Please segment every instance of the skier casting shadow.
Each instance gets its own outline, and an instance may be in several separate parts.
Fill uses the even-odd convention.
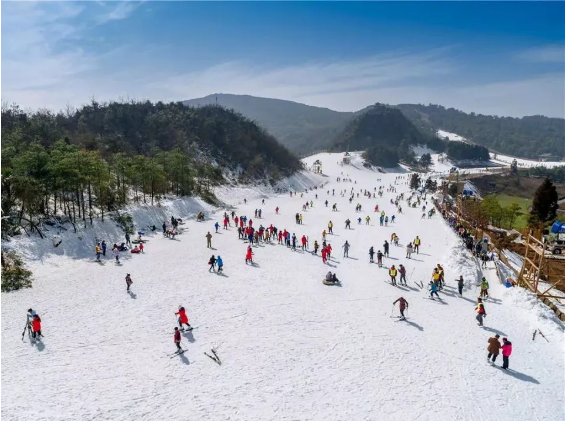
[[[38,351],[41,352],[45,349],[45,346],[43,342],[41,341],[36,341],[35,345]]]
[[[406,319],[405,318],[404,322],[416,328],[420,331],[424,331],[424,328],[416,323]]]
[[[137,299],[137,295],[132,291],[128,291],[129,296],[133,299]]]

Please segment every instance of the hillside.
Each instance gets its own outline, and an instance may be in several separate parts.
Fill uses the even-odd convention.
[[[170,104],[143,102],[99,104],[93,103],[68,114],[54,114],[42,111],[25,113],[16,106],[2,109],[2,216],[14,224],[2,223],[2,234],[8,225],[20,226],[24,216],[32,229],[39,219],[61,212],[75,222],[79,219],[92,221],[92,215],[107,212],[133,201],[154,203],[169,194],[184,196],[198,194],[210,201],[211,186],[224,183],[227,176],[233,181],[275,181],[302,168],[300,161],[264,130],[245,117],[221,107],[209,106],[191,109],[178,102]]]
[[[376,104],[352,119],[335,139],[332,149],[336,151],[346,151],[367,150],[369,160],[375,165],[394,167],[400,158],[409,158],[413,155],[409,151],[411,145],[421,145],[439,143],[433,136],[429,136],[420,131],[401,111],[393,107],[380,104]]]
[[[486,147],[493,151],[519,157],[535,159],[544,154],[550,154],[564,159],[565,151],[565,124],[563,119],[540,116],[530,116],[519,118],[491,116],[473,113],[468,114],[453,108],[447,108],[437,105],[427,105],[401,104],[396,106],[420,128],[433,132],[440,129],[455,133],[475,143]]]
[[[473,113],[469,114],[453,109],[447,109],[438,105],[428,105],[401,104],[393,107],[399,108],[421,131],[435,135],[439,129],[459,134],[476,143],[496,152],[536,159],[542,154],[548,153],[564,158],[564,119],[533,116],[520,118],[485,116]],[[335,139],[351,119],[367,111],[368,107],[356,112],[339,112],[324,108],[309,106],[296,102],[245,95],[214,94],[206,97],[184,101],[184,104],[194,106],[214,104],[218,98],[218,104],[235,110],[255,121],[273,135],[285,146],[299,155],[331,147]]]
[[[331,141],[347,121],[353,117],[354,113],[334,111],[326,108],[321,108],[284,100],[257,97],[246,95],[214,94],[206,97],[184,101],[185,106],[203,106],[217,103],[229,109],[233,109],[254,121],[263,127],[286,147],[297,154],[304,154],[328,147]]]
[[[224,211],[199,203],[189,207],[184,199],[173,201],[178,206],[133,206],[131,214],[137,231],[175,216],[183,219],[182,232],[174,240],[148,231],[144,254],[121,253],[119,266],[108,253],[96,264],[93,251],[95,238],[121,242],[124,234],[113,223],[98,224],[77,236],[70,230],[61,234],[64,243],[55,249],[50,239],[23,236],[10,245],[25,256],[35,278],[33,288],[2,294],[2,420],[133,420],[351,420],[422,421],[483,419],[488,420],[564,420],[564,324],[530,292],[501,285],[494,261],[483,269],[464,247],[459,236],[438,213],[422,220],[422,209],[404,205],[410,195],[406,173],[379,173],[362,167],[357,153],[351,166],[337,165],[342,154],[322,153],[302,160],[308,166],[322,160],[324,176],[316,176],[317,190],[288,186],[301,194],[251,194],[248,189],[222,187],[226,202],[238,216],[247,215],[255,227],[272,225],[309,238],[308,246],[295,250],[274,240],[253,245],[253,265],[243,261],[249,244],[238,236],[234,223],[214,234],[214,222],[222,222]],[[501,354],[493,366],[486,362],[488,339],[498,334],[514,343],[508,370],[501,370]],[[490,283],[484,327],[477,326],[475,308],[478,292],[476,285],[483,275]],[[181,332],[184,354],[176,355],[173,336],[179,305],[184,305],[193,330]],[[34,341],[21,331],[30,306],[42,317],[42,341]],[[322,243],[321,233],[331,219],[335,230],[325,238],[334,248],[327,264],[313,250],[314,241]],[[379,251],[394,231],[400,238],[399,246],[392,245],[382,267],[369,261],[369,247]],[[437,263],[444,267],[446,285],[432,301],[426,286]],[[387,268],[406,266],[407,285],[391,286]],[[384,197],[350,199],[339,191],[372,191],[382,185]],[[422,242],[420,252],[406,259],[405,245],[418,235]],[[223,274],[209,271],[207,263],[212,254],[224,260]],[[342,285],[328,287],[321,282],[327,271],[335,272]],[[374,206],[397,219],[381,227]],[[410,303],[402,321],[395,300],[402,296]],[[354,222],[367,214],[355,211],[358,200],[371,218],[370,224]],[[390,202],[404,193],[402,214]],[[463,296],[458,295],[456,278],[464,276]],[[198,209],[206,211],[206,222],[194,221]],[[204,355],[216,349],[221,365]],[[133,284],[128,294],[124,277],[131,273]],[[295,224],[295,212],[302,212],[304,224]],[[212,249],[206,247],[205,235],[212,232]],[[347,240],[351,246],[347,257],[340,248]],[[352,229],[344,229],[343,220],[352,219]],[[261,219],[253,216],[258,208],[264,209]],[[435,170],[449,167],[435,161]],[[337,204],[337,213],[325,201]]]

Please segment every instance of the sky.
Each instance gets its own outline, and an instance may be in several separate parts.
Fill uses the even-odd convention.
[[[16,103],[26,109],[48,108],[56,111],[85,104],[94,98],[98,101],[126,100],[179,101],[219,93],[245,94],[290,100],[340,111],[354,111],[374,103],[434,103],[470,112],[518,117],[537,114],[565,118],[564,2],[103,2],[1,2],[1,98],[3,103]]]

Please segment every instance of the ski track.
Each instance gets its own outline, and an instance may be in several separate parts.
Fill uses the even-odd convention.
[[[382,199],[355,198],[352,204],[337,194],[341,189],[387,187],[399,174],[380,174],[359,166],[338,166],[341,154],[321,154],[303,159],[308,165],[320,158],[326,177],[311,178],[311,182],[331,183],[302,197],[270,194],[258,189],[224,190],[221,199],[238,207],[235,213],[253,218],[255,228],[261,223],[309,236],[310,247],[332,219],[335,233],[326,237],[333,246],[332,267],[343,287],[324,286],[321,281],[328,270],[319,257],[270,243],[253,248],[255,267],[244,264],[245,247],[233,227],[213,235],[212,250],[205,249],[205,236],[224,211],[219,211],[203,224],[188,219],[177,242],[152,233],[144,255],[121,254],[122,266],[115,266],[108,255],[105,266],[93,262],[92,250],[79,247],[73,256],[68,245],[60,256],[25,239],[10,246],[41,257],[28,261],[35,276],[34,288],[2,295],[2,416],[4,420],[180,420],[472,420],[480,414],[483,420],[564,420],[564,325],[546,308],[525,291],[500,285],[492,262],[483,272],[491,285],[484,330],[476,325],[474,305],[478,292],[474,289],[482,271],[439,215],[421,221],[421,211],[402,204],[404,214],[397,214],[389,202],[396,194],[385,192]],[[368,250],[372,244],[377,252],[395,231],[403,247],[392,246],[383,266],[403,263],[407,268],[409,290],[386,285],[387,271],[369,263]],[[488,338],[496,333],[509,337],[514,345],[509,367],[517,372],[505,372],[486,363]],[[427,282],[436,263],[444,265],[447,286],[441,294],[445,304],[422,299],[427,293],[413,285],[415,281]],[[26,311],[31,305],[43,317],[44,345],[30,345],[27,335],[21,340]],[[183,355],[170,358],[175,350],[172,332],[176,325],[175,310],[182,303],[195,330],[182,334]],[[408,320],[395,322],[392,302],[402,295],[409,301]],[[208,272],[207,261],[212,253],[222,255],[226,277]],[[421,253],[405,260],[405,245],[418,234],[422,240]],[[395,223],[380,228],[374,204],[397,218]],[[152,211],[155,218],[144,220],[141,210],[134,219],[161,226],[161,218],[171,218],[165,210]],[[314,208],[303,212],[304,226],[294,225],[294,215],[308,199],[315,202]],[[458,297],[455,279],[462,273],[467,281],[463,299]],[[216,346],[222,363],[221,367],[202,354]],[[125,273],[133,276],[132,295],[125,293]],[[350,258],[342,258],[341,246],[347,240],[351,243]],[[355,224],[358,216],[371,216],[371,226]],[[342,171],[358,184],[335,181]],[[531,336],[538,327],[550,342]],[[179,217],[187,218],[196,208],[189,206]],[[262,220],[252,217],[256,207],[263,210]],[[353,230],[344,230],[344,219],[351,218]],[[353,210],[358,201],[364,208],[360,215]],[[397,194],[409,189],[405,184],[397,186]],[[335,201],[340,212],[330,211]]]

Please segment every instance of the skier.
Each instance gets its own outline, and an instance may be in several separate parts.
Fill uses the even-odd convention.
[[[187,317],[185,308],[181,305],[179,305],[179,311],[175,313],[175,315],[179,315],[178,319],[179,327],[180,327],[182,331],[184,331],[183,324],[187,326],[189,332],[193,329],[191,325],[189,323],[188,317]]]
[[[323,263],[326,263],[327,259],[327,250],[326,246],[324,247],[323,247],[321,251],[322,259]]]
[[[175,327],[174,330],[174,342],[177,348],[177,353],[180,353],[182,350],[180,343],[181,343],[181,334],[178,327]]]
[[[116,264],[120,264],[119,255],[119,249],[117,246],[113,248],[113,252],[115,256],[115,262]],[[140,247],[142,244],[143,243],[140,243]]]
[[[297,238],[295,234],[296,233],[293,233],[292,237],[291,241],[292,239],[292,250],[295,251],[296,251],[296,242]]]
[[[342,247],[344,249],[344,253],[343,257],[348,257],[348,253],[350,246],[350,245],[347,240]]]
[[[478,322],[478,326],[483,326],[483,318],[487,316],[484,305],[481,298],[478,298],[478,302],[475,308],[475,309],[477,313],[476,319]]]
[[[216,259],[214,255],[213,254],[209,260],[208,265],[210,266],[209,268],[209,272],[213,271],[214,273],[215,269]]]
[[[275,212],[276,210],[276,214],[278,214],[279,210],[279,207],[276,207]]]
[[[128,233],[126,233],[125,236],[126,244],[131,247],[131,242],[130,237]]]
[[[367,215],[365,219],[366,221],[366,225],[369,225],[370,221],[370,219],[369,214],[368,217]]]
[[[95,247],[96,261],[100,262],[101,248],[100,243],[97,243],[97,245]]]
[[[328,200],[325,201],[325,205],[327,208],[328,204]]]
[[[35,339],[43,336],[41,330],[41,320],[39,316],[40,315],[35,314],[32,319],[31,326],[32,324],[32,338]]]
[[[370,259],[370,263],[373,263],[374,261],[374,254],[375,254],[373,246],[371,246],[369,250]]]
[[[103,256],[106,256],[106,252],[107,246],[106,242],[103,240],[101,244],[102,252]]]
[[[463,289],[464,285],[464,280],[462,275],[460,275],[460,278],[455,282],[458,282],[458,291],[460,296],[462,296]]]
[[[382,264],[383,254],[380,249],[377,253],[377,261],[378,267],[382,267]]]
[[[413,243],[414,245],[414,251],[418,254],[419,254],[419,250],[421,242],[421,241],[419,237],[420,236],[416,236],[416,237]]]
[[[512,344],[507,338],[503,338],[503,344],[501,347],[503,361],[503,365],[500,367],[507,370],[509,366],[509,356],[511,355],[512,351]]]
[[[389,271],[389,275],[391,279],[391,284],[395,286],[396,286],[396,282],[397,270],[395,267],[395,265],[392,265]]]
[[[217,269],[218,267],[217,273],[219,273],[223,272],[223,261],[220,255],[216,259]]]
[[[400,297],[395,301],[393,303],[394,306],[398,301],[399,303],[399,307],[400,313],[401,315],[400,320],[405,320],[405,318],[404,314],[405,308],[409,306],[409,303],[402,297]]]
[[[317,254],[317,252],[319,248],[319,244],[318,243],[316,239],[313,245],[314,250],[314,254]]]
[[[406,248],[406,258],[410,259],[413,251],[413,248],[412,243],[409,243]]]
[[[220,226],[218,222],[217,221],[214,225],[216,232],[217,234],[218,232],[218,230]]]
[[[360,217],[358,217],[358,225],[361,225],[362,218]]]
[[[302,249],[303,251],[307,249],[307,239],[305,235],[303,235],[301,239],[302,247]]]
[[[440,300],[440,298],[437,291],[437,285],[431,281],[430,280],[429,286],[430,294],[430,298],[433,299],[434,299],[433,296],[434,293]]]
[[[133,282],[129,273],[128,273],[125,279],[126,280],[127,288],[127,292],[129,292],[130,291],[130,287]]]
[[[329,221],[328,226],[328,232],[329,234],[333,234],[333,225],[332,221]]]
[[[400,279],[400,284],[405,286],[407,285],[406,280],[406,269],[401,263],[399,267]]]
[[[480,297],[484,297],[487,298],[488,296],[489,283],[488,282],[485,278],[486,277],[482,277],[482,281],[477,285],[480,286]]]
[[[207,248],[212,248],[211,244],[211,240],[212,236],[209,231],[206,236],[205,236],[207,240]]]
[[[351,222],[348,218],[345,222],[345,229],[351,229],[350,224]]]
[[[384,251],[383,255],[389,257],[389,244],[386,239],[383,246],[384,247]]]
[[[491,364],[493,365],[495,363],[496,359],[499,354],[499,351],[501,347],[499,340],[500,335],[496,333],[495,337],[489,338],[488,341],[489,344],[487,348],[488,352],[487,360],[489,363],[491,358]]]
[[[250,264],[253,264],[252,257],[253,254],[251,246],[248,246],[246,254],[246,258],[245,261],[247,265],[249,260]]]

